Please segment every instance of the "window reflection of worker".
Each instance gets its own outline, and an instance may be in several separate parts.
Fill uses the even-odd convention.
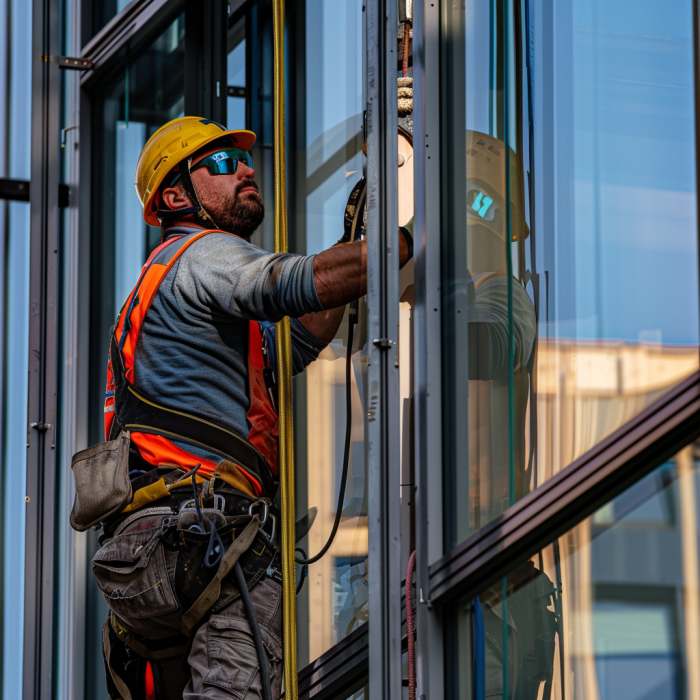
[[[523,196],[515,153],[501,141],[483,133],[467,131],[467,259],[469,278],[467,292],[469,347],[470,476],[479,485],[471,490],[472,529],[477,529],[504,510],[510,504],[510,434],[513,438],[513,500],[521,499],[530,489],[526,449],[527,412],[537,327],[534,304],[518,278],[517,241],[528,234],[524,216]],[[529,561],[509,574],[507,607],[503,609],[501,581],[483,592],[475,602],[483,622],[475,636],[475,648],[482,646],[484,663],[483,693],[485,698],[502,698],[504,661],[503,636],[504,614],[507,618],[508,642],[506,655],[509,681],[509,700],[536,700],[542,684],[551,690],[554,647],[555,614],[549,609],[554,588],[548,577]],[[513,251],[511,294],[513,369],[513,428],[511,434],[509,422],[509,287],[506,245]],[[505,156],[510,156],[510,238],[508,242]]]
[[[147,223],[162,226],[162,242],[144,267],[138,285],[125,304],[112,334],[105,415],[108,441],[128,435],[131,448],[129,466],[134,498],[126,509],[106,519],[100,549],[94,557],[94,575],[112,611],[103,633],[110,697],[143,697],[143,683],[155,685],[155,698],[263,698],[259,658],[263,646],[254,647],[256,619],[270,671],[273,699],[280,697],[282,676],[280,561],[277,551],[279,532],[273,529],[277,488],[277,417],[274,404],[274,324],[286,315],[291,317],[294,372],[301,372],[337,333],[345,305],[366,293],[366,242],[341,243],[315,256],[271,254],[248,242],[265,215],[249,152],[256,135],[245,131],[228,132],[213,121],[185,116],[163,126],[146,144],[139,160],[136,185]],[[411,256],[411,238],[400,235],[401,264]],[[239,588],[233,552],[247,584]],[[263,522],[269,505],[270,516],[260,531],[251,513]],[[182,659],[190,671],[185,675],[180,669]]]
[[[507,220],[505,145],[493,136],[467,130],[467,264],[469,275],[467,290],[469,349],[469,399],[470,433],[470,471],[480,485],[472,494],[472,528],[477,529],[504,510],[510,502],[509,355],[509,285],[506,256]],[[517,277],[518,261],[514,251],[512,288],[513,398],[513,461],[515,501],[529,491],[529,473],[526,456],[527,407],[530,382],[529,371],[535,345],[537,327],[534,303]],[[512,149],[508,149],[511,162],[510,249],[517,249],[516,242],[528,235],[524,215],[523,194],[519,186],[517,160]]]

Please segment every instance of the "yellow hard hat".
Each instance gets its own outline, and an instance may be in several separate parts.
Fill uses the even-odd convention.
[[[245,130],[228,131],[225,127],[211,120],[192,116],[184,116],[168,122],[152,135],[142,150],[137,164],[135,185],[136,191],[143,208],[144,221],[153,226],[161,226],[156,214],[158,206],[156,196],[162,183],[170,171],[181,162],[206,145],[225,136],[230,137],[237,148],[248,150],[255,144],[256,136],[253,132]]]

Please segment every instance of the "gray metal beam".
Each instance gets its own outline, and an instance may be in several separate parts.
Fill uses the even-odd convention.
[[[117,64],[121,55],[125,55],[126,49],[135,52],[175,18],[183,9],[185,0],[141,0],[131,3],[111,20],[82,50],[81,57],[93,61],[94,67],[82,75],[81,82],[82,87],[91,87]]]
[[[397,194],[398,123],[396,81],[398,15],[396,0],[369,0],[366,5],[367,57],[367,194],[368,322],[369,354],[367,410],[367,456],[369,487],[369,619],[370,696],[387,700],[398,700],[402,697],[401,670],[400,473],[399,377],[398,361],[399,279],[398,199]]]
[[[23,697],[29,700],[50,700],[53,688],[53,648],[54,446],[56,415],[58,235],[59,125],[59,64],[54,58],[59,55],[59,0],[33,0],[32,57],[32,112],[30,256],[29,376],[27,442],[25,605],[23,675]]]
[[[205,117],[225,125],[228,92],[227,83],[227,54],[228,4],[226,0],[185,0],[185,114]]]
[[[441,251],[440,74],[439,3],[422,0],[414,2],[413,56],[414,98],[415,275],[416,295],[414,322],[415,349],[414,370],[415,402],[416,507],[417,696],[428,698],[444,698],[442,621],[437,611],[429,604],[431,593],[428,566],[443,553],[442,475],[441,298]]]
[[[695,372],[624,425],[565,468],[514,504],[431,566],[430,579],[432,602],[441,604],[460,596],[473,597],[504,575],[517,563],[525,560],[563,534],[636,482],[700,435],[700,372]]]

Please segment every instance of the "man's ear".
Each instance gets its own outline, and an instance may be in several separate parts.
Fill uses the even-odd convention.
[[[177,187],[171,187],[164,190],[161,195],[161,199],[162,207],[166,209],[179,209],[193,206],[192,200],[183,188]]]

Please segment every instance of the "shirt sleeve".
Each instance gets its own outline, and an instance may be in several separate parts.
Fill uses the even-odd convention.
[[[470,321],[486,324],[490,338],[489,379],[495,379],[506,375],[508,371],[508,282],[506,275],[497,275],[486,280],[477,288],[475,306],[471,312]],[[536,337],[536,318],[534,306],[527,293],[518,282],[514,279],[512,304],[513,312],[514,368],[524,367],[530,359]]]
[[[296,318],[305,314],[323,310],[316,291],[313,270],[313,256],[303,256],[287,253],[269,253],[236,236],[212,233],[193,243],[180,260],[175,282],[179,293],[198,302],[211,304],[239,319],[276,322],[285,316]]]
[[[327,346],[326,342],[322,341],[315,336],[297,319],[293,318],[290,323],[291,329],[292,353],[292,365],[293,375],[298,375],[312,362],[316,360],[321,351]],[[276,326],[272,324],[265,324],[266,329],[269,331],[274,342],[276,336]]]

